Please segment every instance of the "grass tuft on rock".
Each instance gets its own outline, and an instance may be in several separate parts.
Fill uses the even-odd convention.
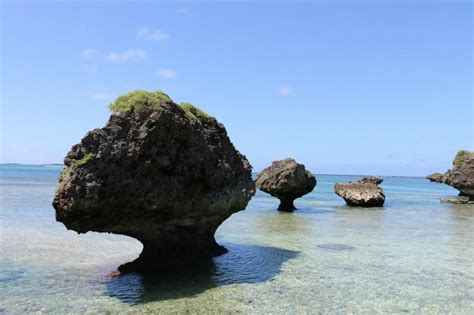
[[[96,156],[92,153],[87,153],[80,159],[76,160],[72,160],[72,163],[77,166],[81,166],[87,164],[90,160],[94,158]]]
[[[113,112],[125,112],[134,109],[140,111],[147,112],[157,110],[159,110],[164,103],[172,102],[171,98],[168,95],[161,91],[157,91],[151,92],[143,90],[136,90],[128,93],[117,98],[114,103],[109,104],[109,109]]]
[[[453,161],[453,165],[455,166],[459,166],[463,161],[465,157],[472,156],[474,156],[474,152],[469,151],[465,150],[460,150],[456,155]]]
[[[201,118],[208,118],[212,117],[210,116],[206,113],[200,109],[196,107],[190,103],[184,102],[185,103],[181,103],[180,106],[186,113],[190,118],[199,120]]]

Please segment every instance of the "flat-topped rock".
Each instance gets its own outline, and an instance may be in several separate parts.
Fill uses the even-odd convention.
[[[296,209],[294,205],[294,200],[307,194],[313,190],[317,183],[316,179],[310,172],[306,170],[304,165],[297,163],[294,159],[288,158],[286,159],[272,162],[272,165],[266,168],[257,174],[256,185],[259,189],[279,199],[280,203],[278,210],[290,212]]]
[[[144,271],[163,268],[214,256],[226,250],[215,242],[214,234],[219,225],[232,214],[245,208],[255,191],[251,173],[252,168],[247,159],[234,148],[223,125],[215,119],[190,104],[177,105],[167,95],[160,92],[135,91],[120,97],[110,106],[113,112],[105,127],[88,132],[79,144],[74,145],[65,158],[65,165],[53,203],[57,219],[68,228],[84,234],[89,231],[117,233],[134,237],[143,243],[143,251],[137,260],[118,268],[123,272],[139,270]]]
[[[343,198],[348,206],[367,207],[383,207],[385,200],[385,196],[382,188],[378,186],[384,179],[380,177],[365,177],[358,180],[347,183],[342,184],[338,183],[335,184],[334,190],[336,194]]]

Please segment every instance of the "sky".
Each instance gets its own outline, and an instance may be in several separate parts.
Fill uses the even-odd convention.
[[[110,114],[107,105],[120,95],[136,89],[163,90],[176,102],[191,102],[222,122],[236,148],[247,156],[257,172],[273,161],[291,156],[314,173],[422,176],[449,168],[456,152],[461,149],[474,150],[473,73],[473,3],[469,1],[355,1],[274,2],[113,2],[105,1],[45,2],[1,1],[1,34],[0,163],[60,163],[72,145],[78,143],[88,130],[104,126]]]

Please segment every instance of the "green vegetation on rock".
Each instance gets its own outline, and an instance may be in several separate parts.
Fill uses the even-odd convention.
[[[453,165],[455,166],[459,166],[463,161],[464,158],[470,156],[474,156],[474,152],[469,151],[465,150],[460,150],[456,155],[453,161]]]
[[[61,171],[59,178],[60,183],[61,182],[64,181],[69,174],[69,169],[70,168],[66,167]]]
[[[201,118],[210,118],[210,116],[206,113],[200,109],[189,103],[183,102],[185,103],[181,103],[180,106],[186,113],[189,117],[195,120],[199,120]]]
[[[171,98],[168,95],[161,91],[150,92],[143,90],[136,90],[128,93],[117,98],[114,103],[109,104],[109,109],[114,112],[125,112],[133,109],[146,112],[160,109],[162,105],[168,102],[172,102]]]
[[[86,153],[82,158],[77,160],[73,160],[71,161],[74,165],[79,166],[81,166],[87,163],[96,156],[92,153]]]

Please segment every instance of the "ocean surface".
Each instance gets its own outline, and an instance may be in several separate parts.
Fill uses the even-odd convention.
[[[216,239],[230,251],[196,270],[158,276],[127,275],[118,277],[108,275],[120,265],[137,257],[141,250],[141,243],[129,237],[99,233],[78,234],[57,223],[51,203],[61,167],[23,166],[2,165],[0,171],[0,313],[12,314],[47,313],[103,313],[207,313],[309,314],[322,313],[441,313],[474,314],[474,205],[446,205],[440,203],[439,198],[456,196],[457,191],[445,185],[430,183],[425,178],[387,177],[382,185],[387,198],[385,208],[362,209],[346,207],[344,201],[333,192],[333,183],[354,180],[355,176],[316,175],[318,182],[314,192],[294,202],[298,210],[293,213],[280,213],[275,211],[279,201],[259,191],[245,210],[235,214],[218,229]]]

